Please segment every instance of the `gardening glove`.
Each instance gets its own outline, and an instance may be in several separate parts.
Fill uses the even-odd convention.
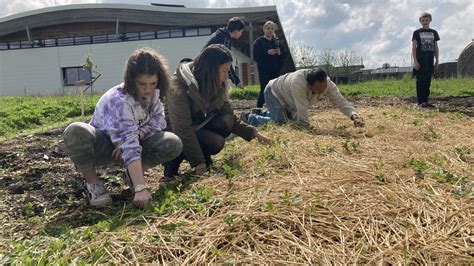
[[[353,121],[355,127],[364,127],[365,123],[363,119],[364,118],[359,117],[359,116],[355,114],[351,116],[351,118]]]

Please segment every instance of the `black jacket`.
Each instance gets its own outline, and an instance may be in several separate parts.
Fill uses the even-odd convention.
[[[211,36],[211,37],[204,47],[205,48],[210,45],[213,44],[222,44],[226,46],[230,51],[231,47],[231,41],[232,39],[228,30],[224,27],[225,28],[220,28],[215,31]],[[229,72],[229,77],[231,80],[233,84],[238,85],[240,82],[240,80],[232,65]]]
[[[287,54],[286,53],[278,38],[274,37],[270,40],[266,39],[263,35],[255,40],[253,46],[254,58],[257,63],[258,70],[260,74],[264,74],[268,75],[272,77],[278,77],[280,73],[283,62]],[[268,54],[268,49],[274,49],[276,48],[280,48],[281,54],[279,55],[272,55]]]

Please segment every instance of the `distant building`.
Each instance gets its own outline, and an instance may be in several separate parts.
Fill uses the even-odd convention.
[[[434,78],[451,78],[457,76],[457,62],[445,62],[447,63],[443,63],[439,64],[437,69],[435,69]]]
[[[464,48],[459,56],[457,64],[457,71],[460,76],[469,77],[474,77],[474,39]]]
[[[396,78],[398,79],[403,78],[404,75],[412,73],[412,67],[407,67],[389,66],[388,64],[381,68],[371,69],[363,69],[356,71],[350,73],[349,79],[349,83],[354,83],[366,81],[370,80],[374,80],[390,78]]]
[[[199,53],[213,32],[219,27],[225,26],[229,18],[236,16],[242,17],[247,24],[246,30],[240,40],[234,42],[233,54],[235,66],[244,84],[253,84],[257,80],[252,56],[253,40],[262,34],[262,26],[268,20],[274,21],[279,27],[277,34],[285,48],[289,49],[275,6],[219,9],[205,8],[188,8],[176,6],[154,6],[122,4],[81,4],[59,6],[35,10],[0,18],[0,95],[16,95],[63,94],[72,88],[76,81],[83,80],[88,84],[93,80],[95,74],[80,68],[90,53],[94,62],[102,76],[94,84],[94,91],[103,91],[122,81],[126,60],[135,49],[146,46],[153,47],[167,58],[172,74],[181,58],[193,58]],[[284,65],[284,72],[292,71],[296,68],[290,54]]]

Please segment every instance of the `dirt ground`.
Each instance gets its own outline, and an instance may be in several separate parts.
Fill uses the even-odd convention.
[[[0,218],[2,222],[2,232],[0,232],[0,238],[18,241],[24,239],[28,239],[36,235],[42,230],[46,230],[55,224],[66,223],[72,227],[76,227],[93,223],[96,218],[96,211],[88,208],[83,188],[83,182],[65,152],[61,135],[63,128],[58,128],[39,134],[18,137],[0,143]],[[462,113],[470,117],[474,117],[474,97],[439,97],[433,99],[433,103],[439,108],[440,112],[457,112]],[[415,103],[413,98],[381,98],[351,97],[347,99],[358,107],[413,107]],[[119,205],[129,201],[131,194],[121,181],[112,179],[107,183],[113,195],[113,200]],[[256,101],[240,101],[234,102],[236,113],[247,109],[254,105]],[[101,174],[111,176],[115,178],[122,175],[120,167],[106,170]],[[331,108],[329,104],[323,104],[314,108],[315,111]],[[150,176],[161,176],[161,169],[151,170]],[[7,247],[0,245],[0,252],[5,251]],[[43,218],[47,212],[47,220]],[[371,120],[367,116],[365,120]],[[104,215],[108,215],[105,210]],[[155,182],[159,182],[158,178]]]

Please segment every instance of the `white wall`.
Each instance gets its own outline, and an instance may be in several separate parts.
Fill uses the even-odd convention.
[[[94,85],[94,92],[105,91],[123,80],[125,65],[126,61],[132,52],[138,48],[148,46],[155,48],[167,59],[170,69],[170,75],[174,72],[180,59],[185,57],[194,58],[201,50],[210,36],[191,37],[150,40],[86,45],[10,50],[0,51],[0,96],[13,95],[25,95],[38,95],[59,94],[63,92],[62,75],[61,68],[80,66],[85,62],[87,55],[91,52],[93,60],[102,76]]]

